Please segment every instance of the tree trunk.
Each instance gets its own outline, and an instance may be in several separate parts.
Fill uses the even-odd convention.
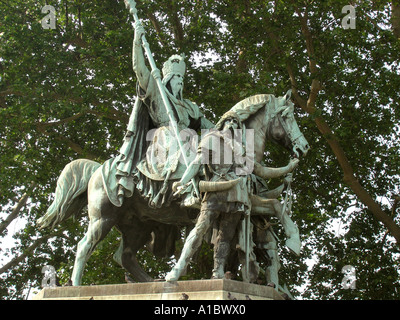
[[[398,0],[394,0],[391,5],[392,15],[391,19],[392,21],[392,27],[394,35],[399,39],[400,39],[400,1]]]

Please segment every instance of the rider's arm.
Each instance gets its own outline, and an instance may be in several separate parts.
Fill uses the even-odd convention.
[[[200,169],[201,163],[202,154],[200,153],[198,153],[195,159],[191,162],[189,166],[184,173],[180,181],[180,185],[184,185],[188,183],[192,178],[194,178]]]
[[[150,76],[150,72],[145,63],[145,59],[143,51],[141,44],[142,44],[141,38],[144,33],[144,29],[140,22],[135,23],[135,34],[133,44],[133,53],[132,55],[133,69],[136,74],[140,87],[146,90],[148,85]]]

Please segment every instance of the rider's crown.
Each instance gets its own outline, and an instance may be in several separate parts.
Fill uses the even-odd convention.
[[[163,75],[164,78],[168,78],[173,75],[179,74],[179,75],[183,76],[185,72],[185,65],[184,58],[186,57],[179,55],[173,55],[165,62],[162,69]]]

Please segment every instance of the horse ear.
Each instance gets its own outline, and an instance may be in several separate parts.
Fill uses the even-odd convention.
[[[292,91],[293,90],[289,89],[286,94],[285,96],[286,100],[289,100],[291,97]]]
[[[285,108],[282,113],[282,116],[285,117],[291,112],[293,112],[294,108],[293,110],[293,106],[289,106]]]

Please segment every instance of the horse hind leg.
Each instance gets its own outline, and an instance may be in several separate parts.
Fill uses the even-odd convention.
[[[114,260],[122,266],[126,270],[131,274],[136,281],[143,282],[150,282],[154,279],[148,275],[141,267],[138,262],[136,257],[137,251],[145,245],[151,238],[151,229],[143,223],[136,219],[137,224],[118,224],[117,229],[122,233],[122,238],[119,249],[117,251],[114,255]]]

